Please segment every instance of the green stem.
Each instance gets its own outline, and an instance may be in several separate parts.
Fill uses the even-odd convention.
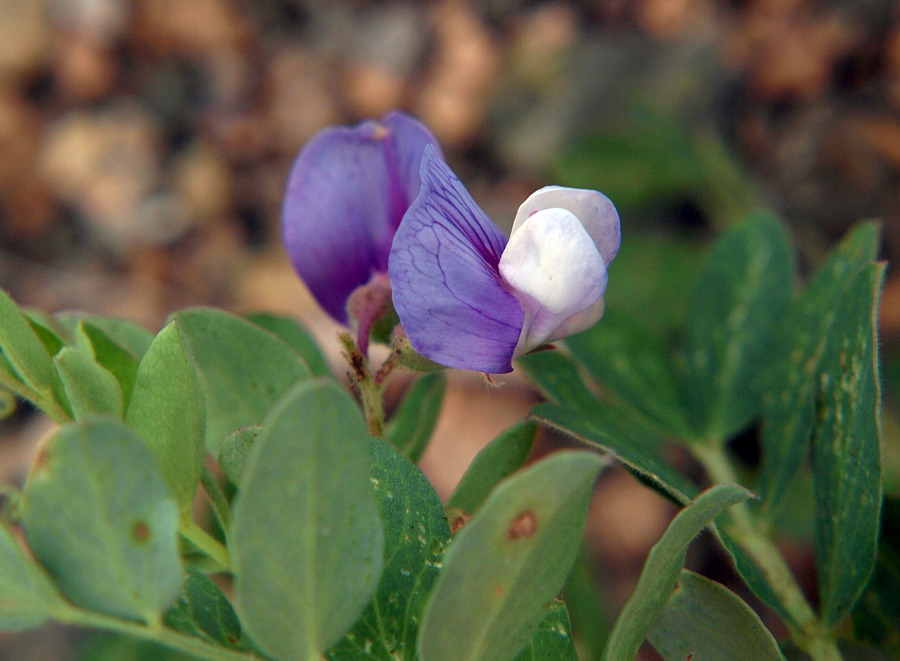
[[[230,571],[230,558],[227,548],[201,528],[192,519],[183,519],[180,531],[182,536],[189,541],[212,560],[217,563],[222,571]]]
[[[54,618],[65,624],[105,630],[156,642],[171,648],[211,661],[253,661],[261,658],[251,651],[243,651],[226,648],[196,637],[190,636],[167,628],[158,622],[149,624],[123,619],[100,613],[84,610],[67,605],[54,614]]]
[[[343,332],[338,336],[346,351],[345,357],[351,369],[351,376],[358,391],[369,433],[380,438],[384,437],[384,424],[383,387],[380,380],[390,371],[390,368],[376,376],[372,376],[367,358],[361,353],[350,333]]]
[[[45,395],[32,389],[10,375],[3,370],[0,370],[0,384],[18,396],[29,401],[44,412],[56,423],[62,425],[67,423],[72,420],[71,416],[57,403],[52,394]]]
[[[359,390],[361,402],[369,433],[380,438],[384,438],[384,422],[383,391],[382,385],[373,378],[370,374],[366,373],[364,377],[357,382]]]
[[[753,559],[765,577],[768,584],[785,610],[795,622],[787,623],[791,636],[795,643],[818,661],[840,661],[842,657],[831,632],[822,625],[777,546],[768,534],[765,526],[761,524],[745,501],[731,507],[729,511],[731,518],[724,526],[732,537]],[[717,443],[710,443],[703,446],[695,445],[692,449],[696,457],[703,465],[710,479],[717,483],[740,483],[721,445]]]

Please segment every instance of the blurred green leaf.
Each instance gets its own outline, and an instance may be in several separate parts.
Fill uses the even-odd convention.
[[[589,137],[562,156],[554,171],[555,178],[564,185],[581,188],[596,188],[601,181],[604,191],[620,209],[631,210],[674,197],[681,198],[694,193],[704,185],[704,173],[699,164],[689,137],[678,125],[661,117],[638,116],[622,131]]]
[[[64,346],[52,360],[75,418],[81,419],[94,414],[108,414],[121,419],[123,412],[123,400],[121,388],[114,375],[97,363],[88,351]]]
[[[213,580],[194,568],[189,568],[180,594],[172,606],[165,612],[163,620],[166,626],[183,633],[200,638],[208,642],[234,649],[246,649],[247,645],[242,639],[241,626],[229,600]]]
[[[591,330],[568,339],[567,344],[572,352],[599,383],[613,393],[621,404],[660,433],[681,438],[690,438],[693,434],[683,412],[678,393],[680,387],[670,363],[670,356],[657,338],[645,332],[639,323],[611,313]]]
[[[763,400],[762,468],[759,479],[759,487],[764,507],[771,511],[780,507],[791,480],[807,455],[814,430],[815,400],[821,368],[828,339],[835,331],[835,322],[841,298],[854,273],[867,261],[874,259],[878,242],[878,227],[871,222],[857,227],[834,249],[827,260],[797,298],[784,325],[777,360],[773,361],[773,369],[767,394]]]
[[[697,488],[685,477],[674,468],[666,457],[666,446],[654,435],[629,423],[626,417],[614,409],[601,403],[589,411],[569,409],[559,405],[546,403],[533,406],[531,417],[541,423],[566,434],[585,444],[613,455],[640,478],[669,498],[681,504],[688,503],[697,492]]]
[[[427,598],[440,569],[443,554],[450,537],[450,529],[440,500],[431,484],[413,463],[390,444],[370,436],[370,447],[372,454],[372,483],[384,526],[386,553],[385,565],[376,593],[356,624],[327,654],[332,661],[366,658],[415,661],[418,627]]]
[[[139,355],[116,341],[100,328],[88,322],[81,321],[78,325],[76,331],[77,335],[76,346],[82,347],[91,351],[97,363],[114,375],[120,387],[124,404],[126,409],[130,402],[140,359],[146,350]]]
[[[811,459],[816,500],[816,553],[819,581],[820,609],[824,623],[829,626],[836,626],[852,609],[869,580],[875,562],[882,494],[879,435],[880,398],[877,357],[877,312],[884,265],[871,263],[860,269],[850,283],[835,314],[835,325],[823,361],[817,409],[816,435],[813,442]]]
[[[48,577],[28,556],[6,524],[0,521],[0,631],[19,631],[36,627],[54,615],[63,604],[62,599]]]
[[[0,290],[0,347],[8,365],[12,370],[9,374],[33,393],[30,398],[37,394],[35,404],[41,405],[41,398],[55,399],[54,390],[57,384],[56,374],[51,355],[27,318],[5,291]],[[22,394],[29,396],[27,392]]]
[[[697,279],[697,269],[707,245],[698,239],[662,234],[628,234],[623,239],[621,247],[615,259],[609,267],[609,282],[605,297],[607,314],[623,316],[639,324],[644,332],[660,338],[661,342],[671,343],[674,334],[680,331],[685,318],[689,294]],[[599,326],[605,324],[607,319],[601,319]]]
[[[503,479],[522,467],[529,455],[537,433],[537,425],[530,422],[521,422],[506,430],[493,440],[477,454],[447,502],[447,508],[456,508],[468,513],[474,513],[496,485]]]
[[[536,630],[532,639],[520,653],[515,657],[515,661],[578,661],[578,657],[573,640],[571,624],[565,603],[557,599],[552,599],[547,608],[547,614]]]
[[[38,457],[23,498],[23,523],[29,547],[66,596],[75,604],[100,612],[154,622],[178,593],[183,575],[178,547],[178,505],[169,491],[156,457],[135,431],[113,418],[97,418],[70,424],[53,434]]]
[[[228,479],[235,485],[240,484],[240,479],[257,437],[262,430],[261,426],[252,426],[238,429],[233,433],[226,437],[222,443],[218,460],[223,471]]]
[[[446,388],[446,375],[442,372],[435,372],[419,377],[406,393],[398,408],[386,425],[385,438],[398,448],[414,462],[419,460],[431,438],[439,416]]]
[[[276,335],[297,351],[303,358],[313,376],[332,376],[328,362],[317,342],[307,328],[297,320],[286,316],[265,312],[259,312],[246,315],[248,320]]]
[[[259,425],[269,410],[290,387],[310,377],[309,369],[300,355],[278,337],[250,322],[219,310],[198,308],[177,313],[173,318],[177,321],[187,349],[198,369],[206,398],[207,412],[206,446],[214,456],[218,456],[222,440],[238,428]]]
[[[730,661],[743,658],[759,661],[785,659],[776,641],[755,612],[738,596],[720,584],[687,570],[682,570],[672,593],[648,634],[647,639],[666,661],[681,661],[686,658],[702,659],[706,661]]]
[[[579,365],[572,356],[559,350],[546,350],[530,353],[517,359],[517,365],[522,367],[544,396],[553,402],[572,408],[589,411],[602,404],[585,381]]]
[[[608,605],[600,588],[597,569],[592,559],[589,545],[583,544],[581,552],[572,572],[568,578],[562,593],[571,621],[572,629],[577,648],[585,661],[600,658],[611,626],[611,619],[608,612]]]
[[[205,461],[205,444],[206,408],[202,390],[190,357],[187,352],[179,321],[175,320],[161,330],[142,359],[137,372],[132,398],[126,416],[127,422],[140,432],[157,456],[167,481],[186,518],[190,517],[196,491]]]
[[[689,419],[694,422],[699,434],[722,442],[749,423],[758,412],[765,385],[763,377],[771,361],[778,324],[787,312],[792,296],[793,261],[788,242],[781,222],[768,215],[754,214],[724,234],[714,246],[701,272],[699,281],[693,292],[688,310],[686,343],[687,381],[685,391]]]
[[[333,382],[307,381],[289,390],[267,416],[243,474],[233,515],[230,541],[235,579],[236,600],[242,623],[257,644],[270,655],[286,658],[318,658],[350,629],[374,593],[380,579],[384,548],[383,529],[370,479],[370,456],[367,432],[359,410],[349,395]]]
[[[560,451],[509,477],[495,488],[473,518],[456,534],[444,558],[443,567],[429,601],[419,634],[418,647],[423,661],[459,660],[476,661],[514,658],[529,642],[546,614],[546,606],[562,587],[578,552],[594,481],[605,463],[596,453],[581,451]]]
[[[669,599],[683,566],[689,544],[719,513],[731,506],[753,495],[741,486],[730,484],[721,484],[704,491],[675,517],[660,540],[651,550],[635,589],[620,613],[608,640],[603,658],[608,660],[633,659]]]
[[[138,359],[142,357],[149,347],[155,336],[154,333],[134,322],[122,319],[92,314],[73,312],[64,312],[54,315],[54,320],[68,330],[73,335],[77,334],[79,325],[80,324],[98,329],[111,340],[131,353]]]
[[[900,601],[897,597],[900,592],[900,499],[893,497],[886,497],[883,505],[881,533],[876,569],[867,589],[860,599],[852,616],[853,633],[857,639],[865,643],[872,645],[892,658],[900,658]]]

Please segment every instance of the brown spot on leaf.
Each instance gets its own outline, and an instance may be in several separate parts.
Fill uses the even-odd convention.
[[[451,533],[454,535],[465,526],[472,517],[469,513],[457,508],[448,508],[448,520],[451,529]]]
[[[151,530],[148,524],[142,521],[137,521],[132,526],[132,535],[135,540],[140,543],[147,542],[151,536]]]
[[[515,517],[510,524],[507,532],[509,539],[516,540],[522,538],[529,538],[533,536],[537,530],[538,526],[538,521],[536,516],[532,510],[525,510]]]

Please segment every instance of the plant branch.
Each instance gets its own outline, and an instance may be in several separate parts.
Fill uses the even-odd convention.
[[[211,661],[253,661],[263,658],[250,651],[236,650],[221,646],[196,637],[181,633],[166,627],[160,622],[146,623],[122,619],[101,613],[85,610],[66,604],[63,608],[53,614],[54,618],[65,624],[105,630],[156,642],[171,648]]]
[[[230,557],[227,548],[201,528],[192,519],[183,519],[180,531],[181,535],[218,565],[221,571],[230,571]]]
[[[730,518],[722,525],[733,538],[752,558],[765,577],[768,584],[794,622],[786,622],[794,642],[818,661],[840,661],[842,657],[831,632],[823,626],[797,582],[778,547],[746,502],[740,502],[729,509]],[[695,456],[703,465],[711,481],[718,483],[740,483],[721,443],[711,443],[704,445],[695,445],[691,448]]]

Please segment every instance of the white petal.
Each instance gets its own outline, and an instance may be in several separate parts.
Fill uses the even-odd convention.
[[[611,201],[603,194],[593,190],[568,188],[557,186],[547,186],[531,194],[520,207],[515,218],[511,234],[515,234],[520,226],[532,215],[544,209],[559,208],[568,210],[577,217],[593,240],[606,265],[610,264],[617,253],[620,243],[620,222],[618,214]]]
[[[595,323],[603,313],[603,297],[607,282],[606,263],[579,219],[570,211],[560,208],[548,208],[534,213],[522,221],[514,230],[500,260],[499,269],[502,276],[525,310],[525,320],[515,354],[520,355],[541,345],[587,328]]]

